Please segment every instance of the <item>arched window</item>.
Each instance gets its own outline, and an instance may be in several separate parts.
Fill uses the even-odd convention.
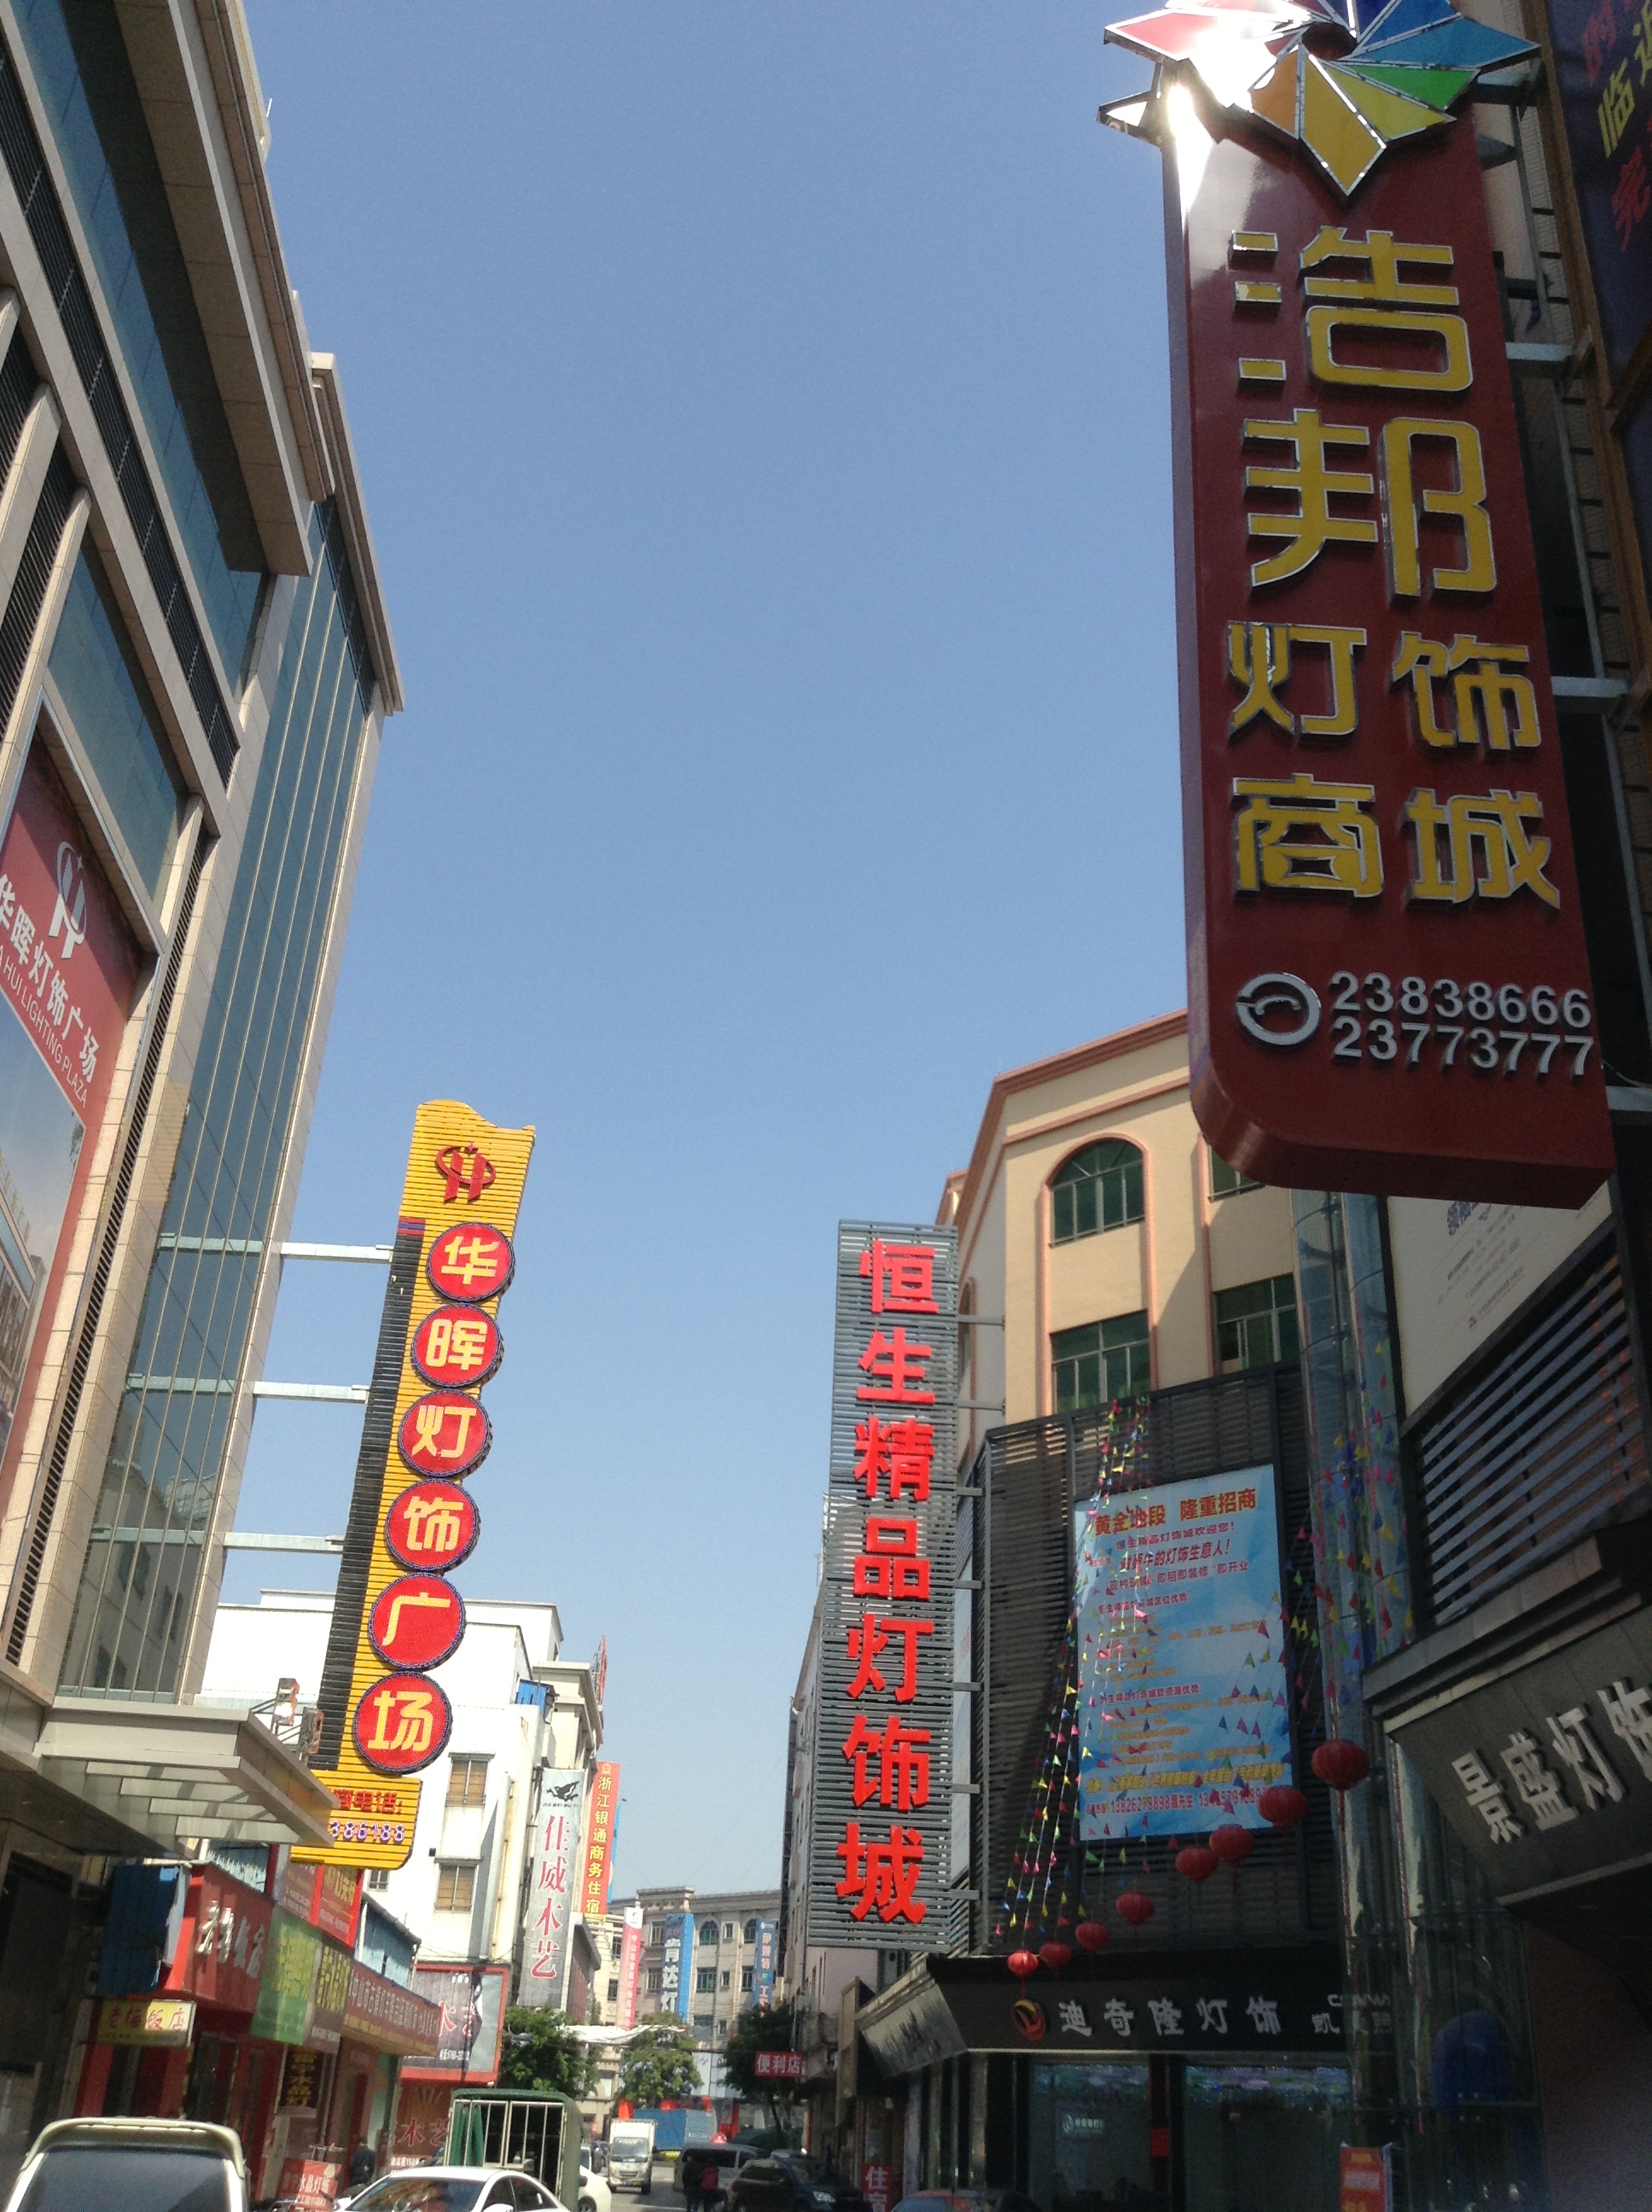
[[[1121,1139],[1107,1139],[1087,1146],[1066,1160],[1053,1182],[1053,1242],[1064,1242],[1142,1220],[1144,1209],[1142,1153],[1133,1146]]]
[[[700,1939],[702,1944],[715,1944],[718,1940],[718,1923],[714,1920],[708,1920],[702,1924],[700,1933]]]
[[[756,1943],[758,1923],[754,1917],[747,1920],[744,1925],[744,1940],[748,1944]]]

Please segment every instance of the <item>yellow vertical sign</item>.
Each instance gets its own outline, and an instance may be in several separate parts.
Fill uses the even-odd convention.
[[[386,1450],[361,1455],[351,1518],[372,1503],[374,1536],[364,1583],[346,1554],[336,1606],[332,1649],[353,1634],[354,1655],[341,1733],[331,1715],[324,1716],[324,1741],[338,1741],[337,1764],[317,1776],[337,1798],[328,1847],[295,1850],[295,1857],[356,1867],[399,1868],[410,1856],[422,1787],[416,1771],[439,1756],[446,1739],[446,1698],[428,1675],[387,1656],[383,1619],[395,1626],[403,1615],[392,1586],[407,1587],[413,1604],[430,1604],[432,1592],[449,1591],[453,1614],[463,1624],[458,1599],[440,1575],[410,1573],[404,1534],[398,1559],[386,1534],[406,1492],[431,1509],[410,1522],[405,1503],[395,1525],[433,1531],[473,1516],[466,1493],[455,1494],[485,1452],[486,1420],[479,1407],[480,1381],[471,1389],[435,1361],[453,1362],[455,1344],[486,1338],[509,1279],[510,1251],[536,1131],[494,1126],[457,1101],[424,1103],[416,1112],[398,1230],[398,1256],[418,1255],[410,1300],[393,1273],[386,1303],[406,1299],[399,1369]]]

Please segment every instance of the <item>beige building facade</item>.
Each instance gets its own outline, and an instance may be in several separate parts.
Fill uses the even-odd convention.
[[[1291,1196],[1242,1177],[1213,1154],[1197,1127],[1189,1097],[1186,1015],[1180,1011],[1006,1073],[993,1082],[968,1169],[948,1178],[937,1219],[957,1228],[962,1308],[960,1464],[968,1464],[989,1429],[1297,1355]]]

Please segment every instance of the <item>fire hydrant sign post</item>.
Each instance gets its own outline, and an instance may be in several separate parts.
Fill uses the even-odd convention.
[[[1513,397],[1471,106],[1476,76],[1523,62],[1532,49],[1430,0],[1349,7],[1186,5],[1113,26],[1108,35],[1160,64],[1152,94],[1107,110],[1108,119],[1163,146],[1170,282],[1190,1030],[1194,1109],[1221,1156],[1274,1184],[1576,1206],[1610,1171],[1613,1159]]]

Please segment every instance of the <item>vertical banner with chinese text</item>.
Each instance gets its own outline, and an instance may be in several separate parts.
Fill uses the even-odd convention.
[[[808,1905],[810,1943],[937,1950],[948,1942],[942,1899],[950,1878],[952,1618],[957,1370],[956,1233],[949,1228],[840,1224],[824,1597]]]
[[[1459,15],[1446,0],[1338,8],[1278,3],[1163,12],[1113,26],[1108,35],[1163,64],[1153,95],[1110,117],[1163,144],[1170,278],[1190,1030],[1194,1109],[1220,1155],[1274,1184],[1576,1206],[1611,1170],[1613,1156],[1525,483],[1469,90],[1478,73],[1529,58],[1530,46]]]
[[[459,1645],[465,1625],[463,1601],[448,1576],[476,1543],[479,1517],[468,1481],[486,1456],[492,1432],[478,1395],[503,1358],[496,1310],[514,1273],[513,1236],[535,1132],[494,1126],[459,1102],[434,1101],[417,1109],[323,1678],[324,1745],[333,1763],[319,1774],[338,1801],[326,1848],[293,1854],[353,1866],[401,1867],[410,1854],[420,1796],[418,1773],[443,1753],[452,1723],[448,1697],[433,1673]]]
[[[619,1765],[613,1762],[599,1762],[594,1769],[584,1843],[579,1909],[580,1917],[589,1922],[607,1914],[615,1822],[618,1803]]]
[[[525,1912],[523,1956],[517,2002],[525,2008],[562,2007],[576,1887],[577,1862],[586,1782],[583,1770],[549,1770],[542,1776],[538,1811],[532,1832],[532,1853]]]

